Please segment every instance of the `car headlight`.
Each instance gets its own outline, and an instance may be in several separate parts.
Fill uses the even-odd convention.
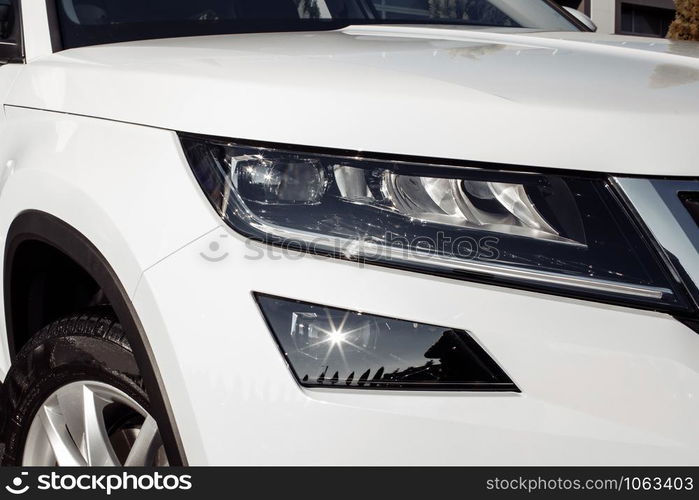
[[[302,150],[265,148],[218,139],[181,134],[182,145],[198,182],[218,213],[233,229],[250,238],[285,247],[454,277],[489,282],[646,307],[683,311],[687,307],[683,292],[649,239],[626,209],[604,176],[588,175],[567,175],[382,160],[350,155],[334,155]]]

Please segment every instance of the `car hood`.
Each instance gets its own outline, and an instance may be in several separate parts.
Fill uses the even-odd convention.
[[[582,33],[542,33],[523,30],[494,30],[414,26],[354,26],[339,31],[218,36],[134,42],[68,50],[31,63],[18,75],[8,104],[90,116],[181,131],[243,139],[405,155],[618,173],[696,176],[699,157],[699,44]]]

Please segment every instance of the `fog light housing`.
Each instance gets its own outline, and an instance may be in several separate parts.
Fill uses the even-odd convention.
[[[517,386],[475,340],[466,331],[383,317],[261,294],[254,295],[267,323],[298,382],[305,387],[368,389],[454,390],[471,391],[502,391],[519,392]]]

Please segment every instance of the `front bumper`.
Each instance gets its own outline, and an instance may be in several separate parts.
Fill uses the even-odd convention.
[[[405,464],[426,465],[449,464],[699,464],[699,394],[699,335],[669,315],[434,277],[300,254],[253,243],[222,227],[184,248],[145,272],[133,300],[149,337],[190,464],[370,465]],[[304,389],[297,384],[253,300],[252,291],[469,331],[522,390],[522,394]]]

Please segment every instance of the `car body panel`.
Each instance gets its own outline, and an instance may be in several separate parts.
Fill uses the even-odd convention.
[[[694,46],[670,41],[615,40],[590,33],[509,33],[462,29],[357,26],[334,32],[237,35],[134,42],[69,50],[36,60],[21,73],[7,103],[176,130],[252,140],[405,155],[626,174],[694,176],[699,148],[693,129],[699,118],[699,60]]]
[[[5,98],[10,92],[18,74],[23,70],[25,66],[20,64],[8,64],[0,67],[0,102],[5,102]],[[4,109],[4,105],[1,111],[0,109],[0,123],[4,120],[5,116]]]
[[[222,225],[188,168],[176,131],[287,144],[422,157],[645,176],[697,177],[699,98],[699,50],[691,44],[584,33],[547,33],[519,30],[358,25],[334,32],[237,35],[137,42],[53,52],[44,2],[23,2],[28,64],[0,67],[0,95],[6,120],[0,123],[0,245],[17,214],[30,209],[47,212],[69,224],[97,247],[124,287],[143,326],[191,465],[358,465],[699,464],[699,396],[699,334],[669,315],[284,251],[247,240]],[[469,331],[520,388],[522,393],[490,393],[304,389],[296,382],[251,295],[257,292]],[[11,365],[5,334],[0,349],[0,377]]]
[[[546,296],[541,294],[420,275],[379,267],[304,255],[251,242],[221,227],[145,272],[134,299],[155,352],[163,353],[160,369],[171,386],[170,398],[191,463],[288,465],[467,464],[699,464],[699,435],[686,431],[695,427],[699,406],[699,335],[672,318],[662,314]],[[308,389],[298,386],[252,297],[252,291],[469,331],[522,390],[522,394]]]
[[[3,249],[9,227],[18,214],[27,210],[36,210],[48,213],[69,224],[95,245],[112,267],[127,293],[133,294],[143,271],[213,228],[218,224],[194,182],[183,157],[176,134],[162,130],[61,114],[6,107],[8,123],[2,124],[0,150],[0,244]],[[0,374],[4,374],[9,365],[9,350],[3,345]],[[5,328],[4,313],[2,309],[0,324]]]

